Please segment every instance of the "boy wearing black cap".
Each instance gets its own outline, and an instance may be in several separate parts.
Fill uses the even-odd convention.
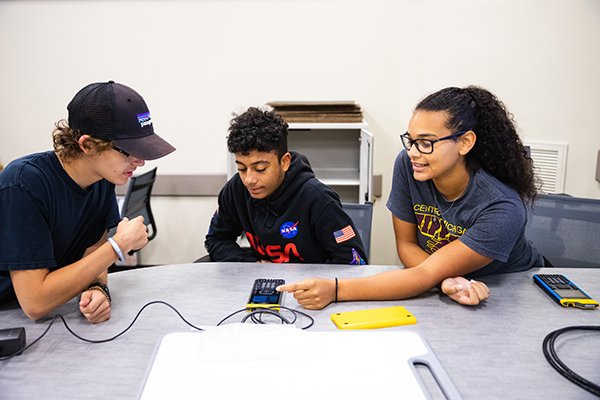
[[[306,157],[296,152],[288,152],[287,145],[288,126],[281,116],[273,112],[251,107],[244,113],[235,117],[232,121],[227,142],[229,151],[234,154],[238,173],[229,180],[219,194],[217,211],[212,218],[205,244],[211,258],[216,261],[249,261],[287,263],[316,263],[365,264],[367,260],[362,242],[351,219],[343,210],[338,195],[316,178]],[[235,240],[243,231],[249,242],[251,249],[241,249]]]
[[[102,322],[110,317],[110,295],[107,285],[107,269],[118,259],[131,250],[143,248],[147,243],[147,233],[142,217],[120,220],[115,194],[115,185],[125,184],[137,167],[144,166],[144,161],[160,158],[176,149],[154,133],[150,113],[142,97],[132,89],[124,85],[110,81],[88,85],[77,93],[67,107],[69,113],[68,122],[62,119],[56,123],[53,134],[54,150],[25,156],[10,163],[0,175],[0,288],[0,304],[16,298],[26,315],[37,320],[81,293],[79,304],[82,314],[92,323]],[[116,225],[117,229],[113,237],[107,238],[107,230]]]

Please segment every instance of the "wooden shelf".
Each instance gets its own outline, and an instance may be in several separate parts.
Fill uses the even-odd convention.
[[[289,123],[289,130],[300,130],[323,129],[364,129],[368,126],[366,122],[359,123]]]
[[[327,185],[332,186],[359,186],[360,182],[358,169],[334,168],[314,168],[315,176],[321,181]]]

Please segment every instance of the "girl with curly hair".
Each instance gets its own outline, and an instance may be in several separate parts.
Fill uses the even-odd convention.
[[[512,116],[501,101],[488,91],[479,87],[470,86],[466,88],[448,87],[428,96],[417,105],[405,133],[401,137],[404,148],[395,161],[392,188],[387,205],[392,214],[398,256],[405,268],[359,279],[328,280],[315,278],[281,287],[281,290],[292,292],[300,304],[309,309],[321,309],[334,300],[390,300],[416,296],[438,286],[449,297],[461,304],[475,305],[487,298],[490,292],[486,285],[472,279],[488,274],[519,271],[548,264],[538,250],[525,238],[526,204],[533,201],[537,191],[532,162],[516,131]]]

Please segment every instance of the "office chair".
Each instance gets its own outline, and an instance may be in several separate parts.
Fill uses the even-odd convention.
[[[151,191],[156,177],[156,173],[157,167],[141,175],[131,178],[121,211],[121,218],[126,217],[129,219],[142,215],[144,219],[144,223],[149,229],[149,233],[148,240],[152,240],[156,236],[157,230],[155,221],[152,212],[150,204]]]
[[[199,263],[210,262],[214,262],[214,259],[209,255],[211,254],[207,254],[203,256],[194,261],[193,263]]]
[[[349,215],[353,222],[363,243],[367,258],[370,258],[371,228],[372,226],[373,204],[369,202],[363,204],[349,203],[342,203],[343,210]]]
[[[539,195],[533,205],[528,209],[528,221],[526,227],[526,236],[555,267],[600,267],[600,247],[597,242],[600,235],[600,200],[574,197],[563,195]]]

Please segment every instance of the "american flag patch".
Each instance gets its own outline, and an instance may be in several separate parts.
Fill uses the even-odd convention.
[[[354,231],[351,225],[349,225],[344,228],[333,233],[336,243],[341,243],[350,239],[356,236]]]

